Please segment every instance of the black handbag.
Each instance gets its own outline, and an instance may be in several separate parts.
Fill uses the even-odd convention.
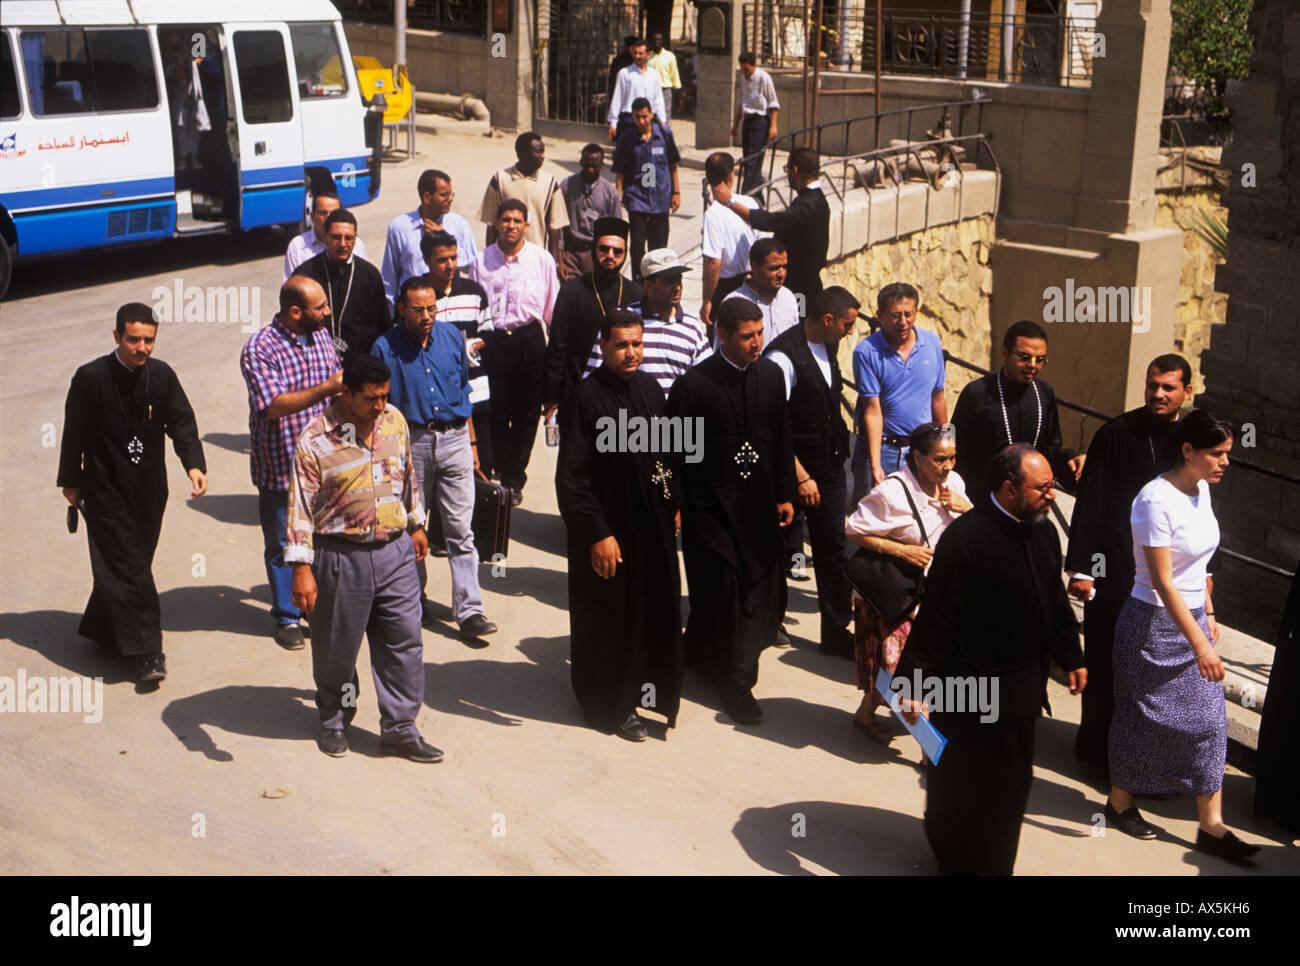
[[[923,568],[903,561],[892,555],[860,548],[846,564],[846,575],[857,591],[888,627],[895,626],[909,615],[923,597],[925,577]],[[925,546],[929,546],[928,537],[917,507],[906,484],[900,477],[891,475],[888,479],[896,479],[902,487],[919,529]]]

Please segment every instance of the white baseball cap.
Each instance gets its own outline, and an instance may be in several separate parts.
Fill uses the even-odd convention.
[[[692,269],[680,263],[676,252],[669,248],[663,248],[647,252],[643,257],[640,266],[642,279],[658,275],[672,273],[681,273],[692,271]]]

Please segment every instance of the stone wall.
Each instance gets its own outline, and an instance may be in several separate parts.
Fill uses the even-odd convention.
[[[1272,470],[1300,477],[1300,233],[1300,92],[1300,8],[1289,0],[1256,0],[1249,24],[1254,43],[1250,74],[1229,104],[1235,110],[1233,141],[1222,161],[1232,175],[1225,200],[1229,211],[1228,259],[1217,271],[1217,288],[1228,297],[1225,324],[1213,326],[1210,348],[1201,359],[1207,388],[1196,403],[1239,425],[1249,423],[1256,430],[1253,448],[1243,430],[1234,453]],[[1231,467],[1213,497],[1225,547],[1291,572],[1300,557],[1300,484]],[[1224,623],[1271,640],[1277,631],[1289,581],[1229,558],[1215,575],[1215,605]]]
[[[892,242],[876,244],[829,264],[823,275],[825,285],[843,285],[863,302],[862,319],[855,334],[841,343],[839,360],[842,372],[851,380],[853,347],[871,332],[864,317],[875,314],[875,297],[881,288],[893,281],[906,281],[918,288],[921,298],[917,321],[922,328],[939,334],[946,349],[955,356],[984,366],[990,355],[990,333],[989,296],[993,290],[989,255],[994,236],[994,218],[989,214],[952,224],[932,227]],[[950,413],[961,389],[975,374],[953,365],[947,367],[946,392]],[[844,392],[851,402],[857,399],[851,385]]]
[[[1193,209],[1201,209],[1223,217],[1228,210],[1220,204],[1217,191],[1197,191],[1185,193],[1158,193],[1157,227],[1184,230],[1182,273],[1180,278],[1173,350],[1187,358],[1192,367],[1194,385],[1201,389],[1205,384],[1201,375],[1201,355],[1209,347],[1211,326],[1226,321],[1227,296],[1215,290],[1214,284],[1216,269],[1223,261],[1211,247],[1191,230]]]

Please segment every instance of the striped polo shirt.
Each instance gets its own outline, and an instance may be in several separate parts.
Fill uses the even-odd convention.
[[[645,315],[642,302],[638,301],[628,305],[627,310],[635,312],[643,319],[643,358],[639,370],[653,377],[659,384],[666,398],[677,377],[706,358],[712,353],[702,324],[678,305],[674,307],[674,317],[670,322]],[[594,371],[602,365],[603,359],[598,341],[593,347],[586,366],[585,375]]]

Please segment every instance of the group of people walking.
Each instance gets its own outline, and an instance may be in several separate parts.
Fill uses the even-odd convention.
[[[698,318],[681,305],[684,266],[644,219],[650,250],[638,254],[638,218],[611,212],[600,147],[583,148],[580,171],[561,184],[541,171],[545,145],[529,133],[516,141],[517,164],[492,175],[478,217],[488,226],[482,249],[452,207],[451,177],[434,170],[419,178],[420,206],[392,221],[380,268],[364,260],[353,215],[325,192],[314,198],[313,227],[289,245],[277,316],[246,343],[239,362],[249,393],[250,452],[277,643],[290,650],[311,644],[322,753],[344,755],[359,688],[355,665],[363,636],[369,641],[384,752],[427,763],[442,758],[415,725],[424,690],[421,627],[439,620],[424,564],[432,552],[449,558],[452,615],[462,637],[476,641],[498,630],[485,614],[473,528],[476,482],[495,477],[519,505],[539,419],[559,420],[556,497],[566,531],[573,687],[588,725],[634,742],[646,739],[648,711],[676,725],[686,667],[707,677],[731,720],[752,727],[764,719],[754,694],[762,651],[783,641],[788,582],[812,553],[822,653],[855,660],[862,702],[850,720],[870,740],[889,743],[897,732],[877,711],[884,704],[912,723],[923,711],[948,741],[939,763],[928,762],[926,833],[944,873],[1011,873],[1032,777],[1035,720],[1047,705],[1048,662],[1059,664],[1084,704],[1078,755],[1109,770],[1108,823],[1141,839],[1157,834],[1136,809],[1135,794],[1195,794],[1199,809],[1198,849],[1237,860],[1258,851],[1228,831],[1220,810],[1227,733],[1209,565],[1220,540],[1208,490],[1227,467],[1234,429],[1205,411],[1182,412],[1193,387],[1185,359],[1161,354],[1147,368],[1145,405],[1105,424],[1084,456],[1064,447],[1054,394],[1040,376],[1048,361],[1046,330],[1029,320],[1006,329],[1000,368],[964,387],[949,421],[940,340],[916,325],[921,295],[902,281],[877,292],[873,333],[853,347],[851,376],[840,373],[840,348],[860,326],[858,297],[822,282],[829,215],[813,150],[795,149],[785,173],[795,194],[787,210],[770,213],[734,190],[736,160],[718,151],[705,167],[714,202],[704,216],[705,292]],[[162,439],[169,435],[199,498],[208,486],[194,413],[173,370],[152,356],[158,325],[150,307],[132,302],[117,312],[114,352],[77,370],[68,397],[58,483],[87,521],[95,586],[80,633],[133,659],[141,682],[159,682],[166,674],[151,565],[166,497]],[[994,707],[934,703],[877,682],[977,680]],[[1078,493],[1066,553],[1047,517],[1059,487]],[[648,140],[638,94],[621,138]],[[852,436],[840,410],[845,386],[858,390]],[[1068,594],[1086,601],[1084,650]],[[613,198],[629,197],[621,173]]]

